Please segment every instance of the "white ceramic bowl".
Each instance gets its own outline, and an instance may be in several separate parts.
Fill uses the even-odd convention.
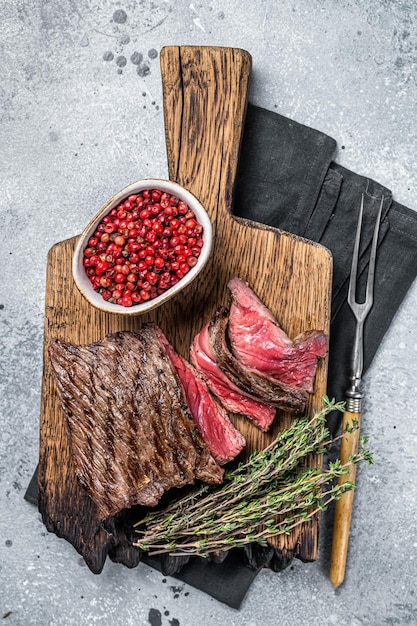
[[[176,183],[168,180],[156,179],[143,179],[127,186],[119,191],[106,203],[89,223],[80,236],[75,249],[72,266],[73,275],[76,285],[84,297],[96,308],[106,312],[129,316],[145,313],[161,305],[176,295],[194,280],[206,264],[210,254],[212,245],[212,227],[208,215],[203,207],[194,195]],[[204,243],[197,264],[188,271],[177,283],[160,295],[145,302],[136,304],[130,307],[125,307],[105,300],[100,293],[94,290],[83,266],[83,254],[89,239],[95,231],[102,218],[106,215],[124,199],[133,194],[137,194],[146,189],[157,189],[175,196],[186,203],[194,213],[198,222],[204,227],[202,237]]]

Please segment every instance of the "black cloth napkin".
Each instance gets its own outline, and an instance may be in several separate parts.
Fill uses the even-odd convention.
[[[375,282],[374,305],[364,328],[364,373],[368,369],[385,333],[417,273],[417,213],[397,203],[389,190],[377,182],[346,169],[332,161],[337,143],[327,135],[270,111],[249,105],[246,120],[233,209],[236,215],[267,224],[321,243],[332,252],[334,266],[328,388],[328,395],[343,401],[348,383],[350,358],[355,321],[346,301],[354,237],[362,193],[365,197],[364,223],[359,266],[361,274],[358,287],[359,297],[363,292],[375,217],[382,198],[384,198],[382,224],[379,238]],[[166,574],[172,575],[234,608],[238,608],[258,571],[266,566],[276,571],[284,569],[292,560],[280,558],[274,549],[252,545],[243,550],[234,550],[217,558],[217,562],[200,559],[171,559],[145,558],[145,562]],[[36,471],[25,495],[27,501],[37,504],[37,475]],[[329,416],[328,425],[333,435],[339,430],[341,417],[339,413]]]

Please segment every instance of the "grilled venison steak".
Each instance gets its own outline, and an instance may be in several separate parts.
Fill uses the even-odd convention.
[[[288,385],[243,365],[230,351],[227,340],[227,329],[229,318],[229,310],[224,307],[219,307],[209,325],[208,333],[210,346],[216,362],[225,375],[238,387],[245,392],[279,408],[287,412],[300,413],[304,411],[307,401],[307,392],[303,389]]]
[[[228,286],[232,294],[232,301],[228,329],[228,335],[233,354],[245,367],[261,372],[286,384],[300,388],[312,393],[318,358],[324,357],[328,348],[328,342],[323,332],[316,330],[304,332],[291,340],[281,328],[269,309],[261,302],[245,282],[237,277],[229,282]]]
[[[210,393],[205,381],[197,371],[174,350],[159,328],[158,333],[163,344],[180,380],[186,401],[201,434],[213,457],[221,466],[232,460],[242,451],[246,443],[244,437],[233,425],[224,409],[218,404]]]
[[[223,471],[212,457],[196,426],[183,396],[180,384],[154,325],[147,325],[139,333],[119,332],[88,346],[75,346],[56,339],[50,343],[49,351],[58,391],[66,415],[73,461],[78,479],[97,506],[103,519],[135,504],[155,506],[164,492],[172,488],[194,483],[196,478],[212,483],[221,483]]]
[[[208,323],[203,329],[195,338],[190,350],[191,360],[196,369],[202,374],[206,381],[208,386],[223,405],[225,409],[233,413],[243,414],[247,417],[258,427],[263,430],[268,430],[276,415],[276,408],[252,397],[241,390],[226,376],[216,363],[209,343],[208,330]]]

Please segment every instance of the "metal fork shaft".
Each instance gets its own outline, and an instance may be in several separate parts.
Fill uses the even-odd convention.
[[[361,389],[361,382],[363,367],[363,333],[364,321],[359,321],[356,325],[354,341],[352,353],[351,364],[350,386],[346,393],[346,410],[350,412],[361,412],[361,402],[363,395]]]

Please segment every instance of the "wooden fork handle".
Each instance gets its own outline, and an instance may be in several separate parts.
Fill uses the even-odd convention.
[[[351,518],[354,493],[353,489],[342,495],[340,499],[336,501],[334,519],[333,538],[330,571],[330,580],[336,588],[343,582],[345,574]],[[340,460],[342,464],[347,464],[351,455],[357,454],[359,439],[360,413],[346,412],[345,411],[342,424],[342,432],[344,435],[341,440],[340,451]],[[342,485],[346,481],[354,482],[356,477],[356,466],[352,463],[349,473],[338,478],[338,485]],[[350,426],[354,428],[353,432],[347,432],[346,428],[350,429]]]

